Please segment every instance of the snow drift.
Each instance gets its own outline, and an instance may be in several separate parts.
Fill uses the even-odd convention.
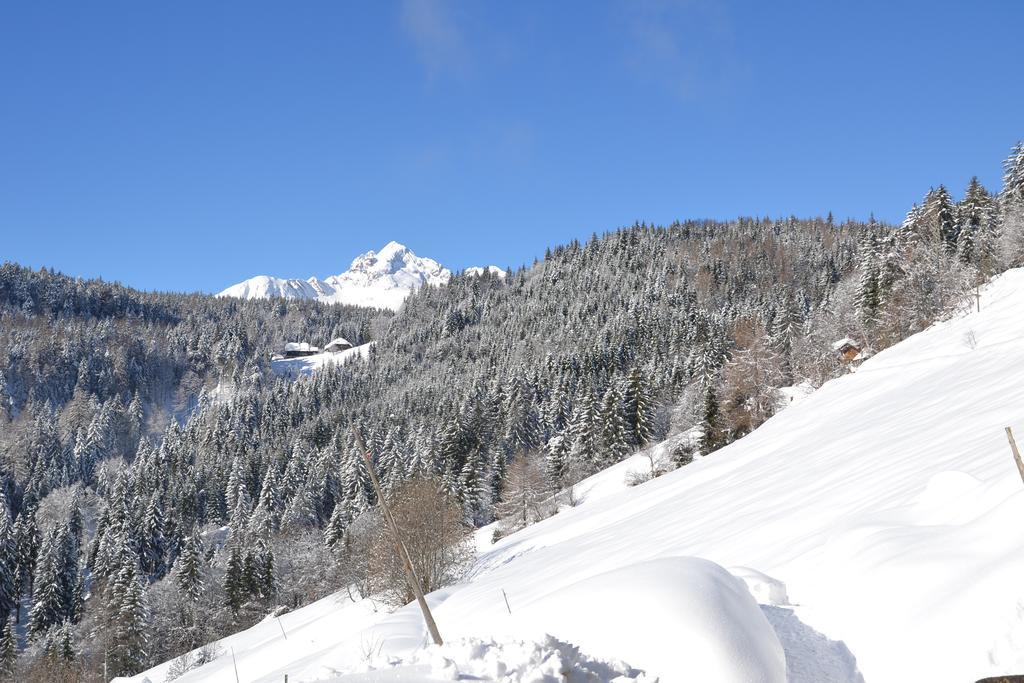
[[[769,680],[778,675],[778,652],[760,617],[766,618],[783,650],[790,681],[964,681],[1024,670],[1024,486],[1011,458],[1003,429],[1024,427],[1024,269],[1001,275],[981,292],[980,309],[936,325],[866,361],[856,372],[830,382],[745,438],[682,469],[630,489],[621,484],[622,466],[597,475],[589,489],[601,492],[573,507],[484,548],[469,582],[437,596],[436,618],[445,637],[529,638],[540,622],[551,623],[555,635],[597,658],[619,658],[666,681],[686,676],[694,662],[686,641],[697,634],[727,645],[734,634],[757,644],[757,659],[745,662],[726,653],[713,658],[716,666],[756,667]],[[303,621],[316,647],[299,637],[282,638],[276,624],[262,624],[223,641],[234,646],[240,665],[262,673],[247,680],[310,680],[362,669],[345,654],[360,649],[359,635],[389,620],[352,604],[352,617],[327,613],[319,603],[281,618]],[[681,556],[699,557],[734,570],[759,598],[761,615],[750,610],[753,601],[715,569],[683,583],[710,581],[716,597],[686,622],[689,598],[672,593],[679,580],[664,580],[661,561],[676,575]],[[412,643],[422,643],[422,625],[405,610],[405,622],[388,621]],[[225,670],[219,660],[187,675],[182,681],[215,680]],[[621,620],[630,636],[622,644],[603,641],[603,623],[613,630]],[[646,606],[664,591],[664,605],[636,610],[629,604],[635,589]],[[155,683],[163,680],[161,668],[145,673]],[[636,612],[649,609],[653,618],[640,620]]]

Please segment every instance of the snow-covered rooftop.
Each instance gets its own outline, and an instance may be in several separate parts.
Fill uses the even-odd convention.
[[[837,341],[832,344],[832,349],[835,351],[839,351],[845,347],[850,346],[859,348],[859,345],[856,341],[849,337],[846,337],[842,339]]]
[[[285,352],[318,352],[319,348],[310,344],[307,342],[290,342],[285,344]]]
[[[341,337],[337,337],[339,338],[332,339],[324,348],[329,350],[333,347],[350,347],[355,346],[346,339]]]

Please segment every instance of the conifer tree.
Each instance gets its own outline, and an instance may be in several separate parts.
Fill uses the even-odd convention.
[[[876,320],[882,297],[879,267],[878,248],[878,243],[875,235],[867,235],[862,242],[860,249],[859,280],[856,298],[857,311],[862,322],[870,323]]]
[[[142,573],[155,579],[161,577],[166,571],[167,542],[164,533],[164,517],[158,494],[154,493],[150,498],[143,516],[140,532],[140,546],[139,551]]]
[[[247,489],[244,484],[240,484],[235,499],[235,506],[231,514],[229,522],[232,536],[242,538],[248,533],[248,524],[252,508]]]
[[[18,650],[17,645],[16,623],[13,614],[4,620],[2,628],[0,628],[0,678],[13,678]]]
[[[329,547],[335,546],[343,537],[351,520],[351,516],[345,501],[339,501],[335,506],[324,532],[324,542]]]
[[[600,415],[601,429],[601,457],[598,463],[599,467],[603,468],[618,462],[628,454],[629,448],[627,441],[626,427],[622,412],[622,397],[617,387],[613,384],[607,389],[603,398]]]
[[[1020,141],[1013,148],[1009,156],[1004,162],[1003,187],[999,195],[1000,218],[1001,222],[1000,249],[1002,259],[1007,267],[1015,267],[1024,263],[1024,141]]]
[[[991,258],[995,246],[992,231],[993,211],[994,207],[991,197],[975,176],[971,180],[963,198],[957,206],[957,215],[959,236],[957,251],[959,258],[966,263],[977,264],[985,263],[987,265]]]
[[[237,615],[246,598],[247,592],[244,556],[238,543],[230,545],[229,556],[223,582],[225,598],[225,606],[229,608],[233,614]]]
[[[561,433],[553,436],[549,439],[546,448],[546,470],[552,481],[557,483],[561,482],[567,472],[570,447],[570,440],[567,433]]]
[[[490,482],[490,493],[489,500],[494,501],[500,500],[502,497],[508,466],[508,459],[504,450],[498,449],[491,455],[489,472]]]
[[[52,628],[47,632],[43,649],[47,657],[57,665],[73,662],[76,658],[73,635],[70,622],[64,621],[61,625]]]
[[[930,191],[923,202],[923,219],[927,238],[935,242],[941,243],[948,253],[955,253],[958,235],[956,222],[954,205],[949,193],[943,185],[939,185],[939,187]]]
[[[112,646],[108,656],[112,672],[118,675],[127,675],[139,672],[147,662],[149,645],[149,608],[144,579],[131,553],[126,553],[124,561],[111,587],[111,600],[114,611]]]
[[[17,546],[12,523],[4,496],[0,492],[0,621],[6,620],[7,615],[16,608],[20,594],[18,581]]]
[[[704,390],[701,411],[701,435],[699,443],[700,450],[703,455],[707,455],[724,445],[724,436],[722,432],[720,409],[717,394],[715,388],[709,385]]]
[[[204,562],[202,553],[201,538],[196,531],[187,536],[176,561],[174,568],[174,580],[179,593],[187,603],[194,605],[198,603],[204,591]]]
[[[585,471],[592,471],[594,465],[599,457],[601,442],[599,412],[595,397],[588,388],[583,388],[571,421],[569,429],[572,443],[570,448],[568,466],[569,470],[576,469],[581,473]]]
[[[638,365],[633,365],[626,380],[626,387],[624,397],[624,410],[628,434],[632,445],[639,448],[645,446],[653,436],[653,401],[648,380]]]
[[[536,447],[538,432],[537,418],[528,388],[519,376],[513,376],[506,389],[504,411],[506,418],[506,427],[504,435],[505,440],[512,453],[525,453]]]
[[[76,603],[75,593],[78,589],[77,558],[72,554],[73,548],[69,542],[68,533],[57,527],[51,529],[42,545],[33,582],[32,607],[30,613],[28,631],[29,637],[38,638],[52,627],[75,617]]]
[[[280,528],[280,522],[283,511],[283,495],[280,478],[276,467],[272,464],[268,469],[256,507],[251,516],[249,527],[258,535],[266,537]]]
[[[274,558],[272,550],[263,539],[258,539],[254,547],[247,557],[246,568],[248,575],[246,579],[250,594],[264,600],[272,598],[277,592],[277,586],[274,567]]]
[[[307,485],[303,483],[289,501],[285,509],[281,524],[282,528],[291,530],[308,528],[316,526],[318,522],[316,507],[313,501],[312,496]]]

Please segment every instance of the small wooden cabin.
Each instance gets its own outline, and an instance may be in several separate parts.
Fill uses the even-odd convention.
[[[314,355],[320,352],[319,348],[311,345],[306,342],[290,342],[285,345],[284,354],[284,358],[292,358],[309,356]]]
[[[851,362],[857,359],[861,355],[862,347],[858,342],[848,337],[835,342],[832,346],[833,351],[837,353],[840,359],[845,362]]]
[[[332,353],[336,353],[353,348],[353,345],[347,340],[343,338],[336,338],[329,342],[325,347],[325,351]]]

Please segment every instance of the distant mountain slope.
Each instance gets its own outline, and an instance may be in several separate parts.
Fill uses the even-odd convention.
[[[715,561],[746,581],[784,647],[790,681],[898,681],[965,681],[1024,669],[1024,524],[1024,488],[1007,448],[1003,426],[1024,427],[1019,407],[1024,401],[1024,318],[1024,269],[1005,273],[982,291],[980,310],[935,325],[865,362],[857,371],[830,382],[743,439],[691,465],[640,486],[603,495],[507,537],[482,552],[470,582],[435,594],[435,616],[446,639],[493,635],[523,637],[532,621],[511,615],[543,615],[555,605],[545,627],[597,657],[621,657],[669,682],[677,677],[670,660],[645,659],[643,654],[672,646],[681,668],[701,642],[667,633],[657,613],[645,621],[631,618],[628,584],[612,594],[581,592],[595,577],[659,558],[693,556]],[[348,627],[319,642],[313,654],[297,639],[285,639],[270,620],[228,640],[242,670],[273,652],[274,670],[252,680],[312,680],[361,667],[360,646],[372,641],[377,652],[407,660],[423,641],[422,625],[411,611],[401,620],[383,615],[373,627],[360,610]],[[624,644],[648,637],[653,647],[626,652],[612,644],[598,651],[591,645],[595,633],[610,634],[625,623]],[[184,682],[228,675],[231,657],[226,655],[180,679]],[[596,632],[571,615],[600,613],[607,617]],[[318,619],[315,605],[289,615],[289,620]],[[161,680],[166,664],[132,680]]]
[[[379,251],[370,251],[355,258],[349,269],[343,273],[322,279],[312,277],[307,280],[278,278],[264,275],[256,276],[223,290],[217,296],[247,299],[279,298],[316,300],[325,303],[339,303],[396,310],[410,293],[424,284],[439,285],[449,282],[451,272],[432,259],[417,256],[408,248],[392,240]],[[485,268],[475,267],[468,269],[466,273],[478,275],[484,273]],[[486,271],[503,275],[504,271],[490,265]]]

